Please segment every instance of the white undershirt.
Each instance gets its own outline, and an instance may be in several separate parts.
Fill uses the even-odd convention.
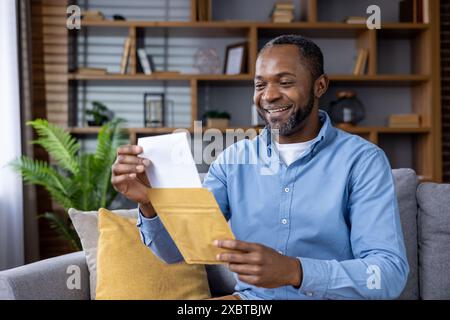
[[[298,143],[282,144],[275,142],[276,147],[279,151],[279,155],[283,162],[288,166],[304,154],[307,149],[311,146],[314,140],[309,140],[309,141]]]

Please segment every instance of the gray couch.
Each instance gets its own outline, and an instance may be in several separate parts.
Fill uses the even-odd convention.
[[[398,169],[393,171],[395,179],[401,218],[410,269],[408,281],[400,299],[450,299],[450,184],[419,183],[416,175],[412,169]],[[0,272],[0,299],[89,299],[89,279],[88,270],[83,252],[77,252]],[[214,296],[218,296],[228,294],[233,291],[234,279],[230,273],[222,267],[214,266],[208,266],[207,271],[211,289]],[[68,289],[66,283],[69,276],[66,269],[70,265],[78,265],[81,273],[81,289]]]

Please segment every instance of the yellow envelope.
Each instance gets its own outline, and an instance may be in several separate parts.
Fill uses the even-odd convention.
[[[216,255],[221,252],[230,251],[225,249],[218,248],[212,244],[213,240],[219,239],[222,240],[235,238],[212,193],[207,188],[152,188],[148,190],[148,196],[154,208],[168,232],[176,244],[186,263],[191,264],[219,264],[220,262],[216,260]]]

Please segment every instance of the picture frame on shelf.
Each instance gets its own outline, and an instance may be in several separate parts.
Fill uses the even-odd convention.
[[[242,42],[234,44],[227,46],[225,52],[225,59],[223,73],[227,75],[241,74],[245,72],[247,56],[247,42]]]
[[[144,127],[157,128],[161,127],[165,127],[165,103],[166,105],[165,97],[165,93],[151,92],[145,92],[143,101],[144,115]]]

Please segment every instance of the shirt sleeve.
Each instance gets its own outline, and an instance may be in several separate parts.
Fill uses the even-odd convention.
[[[349,184],[347,213],[350,226],[350,238],[354,259],[344,261],[328,260],[322,260],[298,257],[301,263],[303,274],[303,280],[298,293],[311,297],[327,299],[394,299],[400,295],[406,283],[409,270],[405,250],[393,177],[389,163],[383,151],[379,149],[373,150],[355,165]]]
[[[149,247],[156,256],[166,263],[170,264],[180,262],[184,260],[180,252],[158,216],[151,218],[147,218],[143,216],[140,208],[139,211],[137,222],[142,242],[148,247]]]
[[[206,188],[212,192],[221,210],[227,221],[230,219],[231,215],[229,204],[228,194],[227,189],[227,176],[226,165],[224,161],[225,155],[229,150],[227,149],[221,153],[217,159],[211,164],[203,182],[203,187]]]

